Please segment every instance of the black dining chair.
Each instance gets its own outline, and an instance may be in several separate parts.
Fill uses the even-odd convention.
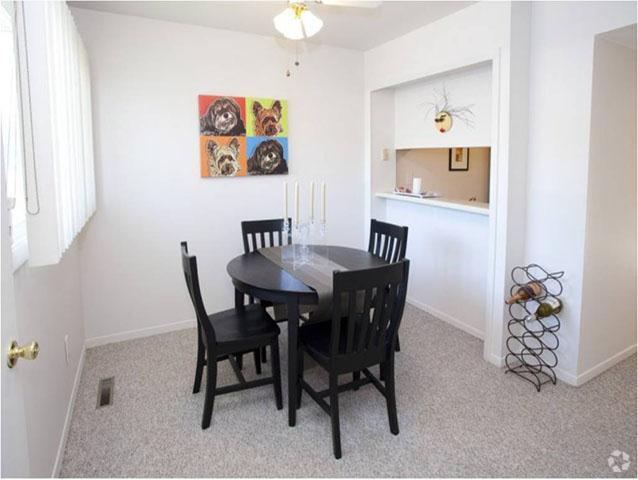
[[[198,393],[200,389],[204,365],[207,373],[202,429],[210,427],[215,396],[270,384],[273,383],[277,409],[283,409],[278,340],[280,329],[268,314],[263,306],[258,304],[245,305],[235,309],[231,309],[208,315],[204,306],[200,290],[196,257],[188,254],[187,242],[181,242],[182,265],[189,294],[195,310],[198,326],[198,344],[196,370],[193,393]],[[235,360],[234,355],[251,352],[255,353],[256,370],[259,360],[259,348],[270,344],[272,359],[272,376],[247,382]],[[217,388],[217,362],[228,359],[240,383]]]
[[[284,218],[275,219],[242,221],[241,223],[244,253],[249,253],[261,248],[290,245],[292,242],[291,232],[284,232]],[[266,363],[267,359],[266,347],[261,350],[261,360]],[[287,317],[281,317],[275,316],[275,321],[279,323],[287,321]],[[274,306],[269,302],[262,302],[262,304],[267,307]],[[254,303],[254,298],[249,296],[249,303]],[[285,308],[284,306],[275,307],[279,309]],[[288,218],[289,226],[292,219]]]
[[[291,232],[284,232],[284,218],[279,219],[242,221],[241,224],[244,249],[244,253],[249,253],[260,248],[288,245],[292,243]],[[287,222],[291,222],[290,217]]]
[[[394,373],[394,349],[405,303],[409,270],[409,260],[374,268],[355,271],[335,271],[333,275],[333,299],[343,299],[333,302],[331,321],[302,325],[299,331],[299,358],[303,358],[303,351],[307,352],[329,374],[329,388],[318,392],[303,380],[303,367],[298,369],[297,396],[297,406],[300,405],[302,391],[306,391],[310,396],[331,418],[334,456],[339,459],[341,455],[338,396],[340,392],[356,389],[371,382],[386,399],[390,430],[396,436],[399,432],[396,403]],[[356,378],[350,383],[338,385],[338,375],[363,372],[366,378]],[[379,364],[384,373],[384,383],[378,379],[368,369]],[[329,397],[330,404],[325,402],[324,397]],[[358,301],[363,296],[363,302]]]
[[[389,263],[394,263],[404,259],[406,254],[408,234],[408,227],[395,225],[390,223],[382,222],[375,219],[371,219],[370,232],[368,251],[374,255],[384,260]]]
[[[371,219],[370,232],[368,251],[374,255],[384,260],[388,263],[393,263],[404,260],[406,253],[408,234],[408,227],[395,225],[390,223],[382,222],[375,219]],[[400,351],[400,342],[397,335],[396,351]]]

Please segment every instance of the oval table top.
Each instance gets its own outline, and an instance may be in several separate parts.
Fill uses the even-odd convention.
[[[283,268],[267,258],[258,251],[240,255],[231,260],[227,266],[227,271],[233,280],[234,284],[246,293],[257,290],[254,295],[267,300],[275,300],[290,296],[299,297],[299,303],[308,304],[316,304],[318,300],[315,290],[305,284]],[[383,260],[364,250],[339,246],[312,245],[308,247],[314,252],[325,257],[349,270],[356,270],[376,267],[385,264]],[[286,245],[282,249],[293,248],[293,245]]]

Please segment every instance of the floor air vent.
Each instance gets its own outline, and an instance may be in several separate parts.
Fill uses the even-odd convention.
[[[100,380],[98,390],[97,408],[107,406],[112,404],[114,381],[114,377],[108,377]]]

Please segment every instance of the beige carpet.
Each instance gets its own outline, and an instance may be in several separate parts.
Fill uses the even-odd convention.
[[[195,358],[196,334],[194,329],[88,349],[61,472],[62,476],[79,477],[129,476],[134,477],[246,477],[375,476],[448,477],[530,476],[539,477],[636,476],[636,359],[635,355],[580,388],[547,384],[539,394],[530,384],[482,361],[482,342],[414,308],[407,308],[401,333],[402,352],[397,355],[397,391],[400,435],[390,435],[384,400],[372,386],[340,395],[343,459],[335,460],[332,454],[329,417],[305,395],[296,428],[287,426],[286,410],[276,411],[272,386],[221,396],[216,399],[212,427],[204,432],[199,428],[204,394],[191,395]],[[114,405],[96,410],[98,380],[110,376],[115,376]],[[628,453],[632,460],[628,471],[614,474],[607,463],[611,452],[618,450]],[[323,373],[315,364],[305,375],[314,385],[325,384]],[[221,382],[235,382],[228,362],[221,363]],[[285,335],[280,339],[284,376],[286,364]],[[254,378],[252,359],[247,359],[245,371]]]

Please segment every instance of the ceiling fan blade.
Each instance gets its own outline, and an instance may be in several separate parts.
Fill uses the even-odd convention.
[[[317,3],[322,4],[328,6],[343,7],[354,8],[364,8],[371,9],[378,8],[382,3],[382,1],[352,0],[317,0]]]

